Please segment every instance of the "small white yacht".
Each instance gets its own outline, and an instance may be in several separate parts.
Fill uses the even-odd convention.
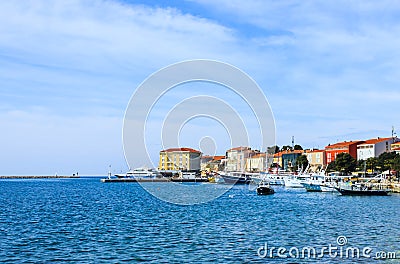
[[[283,176],[279,174],[273,174],[266,172],[261,172],[261,177],[269,182],[270,185],[283,185],[285,184],[284,180],[284,176]]]
[[[138,168],[131,170],[124,174],[115,174],[116,177],[121,178],[155,178],[161,174],[159,172],[155,170],[150,168],[146,168],[142,167],[143,168]]]
[[[292,188],[303,188],[303,183],[306,183],[308,179],[311,176],[307,175],[299,174],[301,175],[298,175],[284,176],[284,181],[285,187]]]
[[[331,178],[326,176],[323,174],[312,174],[308,180],[306,182],[302,183],[305,189],[309,192],[332,192],[336,191],[335,188],[335,183]]]

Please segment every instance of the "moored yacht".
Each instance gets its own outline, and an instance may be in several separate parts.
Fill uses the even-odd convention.
[[[335,186],[338,184],[334,182],[332,178],[325,176],[323,172],[319,174],[311,174],[309,178],[304,182],[302,184],[306,191],[311,192],[332,192],[336,191]]]
[[[296,175],[286,176],[284,177],[284,181],[285,187],[292,188],[303,188],[303,183],[306,183],[308,178],[310,177],[309,175],[305,175],[299,174],[301,175]]]
[[[259,173],[239,172],[223,172],[225,173],[220,173],[220,175],[224,180],[225,183],[230,184],[249,184],[255,181],[256,183],[259,178],[261,182],[261,178]]]
[[[283,178],[285,177],[279,174],[273,174],[266,172],[261,172],[261,176],[268,181],[270,185],[284,185],[285,183]]]
[[[143,168],[138,168],[131,170],[124,174],[115,174],[116,177],[121,178],[141,178],[139,179],[146,178],[155,178],[161,174],[157,171],[153,169],[149,168],[145,168],[141,167]]]

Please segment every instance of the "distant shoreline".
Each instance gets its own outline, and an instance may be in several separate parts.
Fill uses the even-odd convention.
[[[47,179],[52,178],[50,179],[65,178],[80,178],[81,176],[63,175],[17,175],[10,175],[8,176],[0,176],[0,179]]]

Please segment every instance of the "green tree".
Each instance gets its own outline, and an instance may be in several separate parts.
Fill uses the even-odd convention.
[[[397,175],[399,175],[400,169],[400,154],[396,154],[396,155],[393,160],[393,165],[392,169],[396,171],[397,173]]]
[[[394,152],[384,152],[377,158],[378,162],[378,167],[380,167],[382,171],[389,170],[393,170],[397,171],[397,174],[400,170],[400,154],[398,154]]]
[[[348,174],[354,171],[357,165],[357,162],[350,154],[346,153],[341,153],[337,155],[335,161],[334,160],[335,169],[340,172],[344,174]]]
[[[296,145],[298,144],[294,145],[294,150],[303,150],[302,146],[300,145]]]
[[[336,166],[335,161],[332,161],[332,162],[328,164],[326,171],[329,172],[336,171]]]
[[[366,162],[366,169],[369,169],[373,171],[371,172],[374,172],[376,168],[376,167],[378,164],[378,158],[374,157],[372,157],[368,158],[365,162]]]
[[[290,151],[293,150],[291,146],[287,145],[283,146],[282,146],[281,150],[283,151],[290,150]]]
[[[270,154],[275,154],[279,152],[280,150],[279,146],[275,145],[274,146],[268,147],[267,152]]]
[[[305,170],[307,167],[309,163],[306,155],[302,155],[298,157],[296,161],[297,169],[301,169]]]

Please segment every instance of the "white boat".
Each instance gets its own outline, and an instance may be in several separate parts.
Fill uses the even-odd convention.
[[[319,173],[310,174],[310,178],[308,178],[303,184],[304,187],[307,191],[312,192],[332,192],[336,191],[335,187],[337,187],[338,181],[338,179],[330,176],[325,176],[325,172],[323,171]]]
[[[157,171],[153,169],[147,168],[137,168],[132,170],[131,170],[124,174],[115,174],[116,177],[121,178],[141,178],[139,179],[146,178],[155,178],[161,174]]]
[[[306,183],[308,178],[311,176],[307,175],[301,175],[303,174],[299,175],[284,176],[284,181],[285,187],[292,188],[303,188],[303,183]]]
[[[262,178],[268,181],[270,185],[283,185],[285,184],[284,180],[284,176],[277,174],[271,174],[267,172],[261,172],[261,174]]]
[[[261,178],[260,173],[240,172],[223,172],[225,173],[220,173],[220,176],[223,178],[225,183],[230,184],[247,184],[254,183],[259,184],[257,183],[261,182]]]
[[[224,183],[225,183],[224,179],[221,177],[216,175],[214,178],[214,182],[217,183],[221,183],[219,184]]]

